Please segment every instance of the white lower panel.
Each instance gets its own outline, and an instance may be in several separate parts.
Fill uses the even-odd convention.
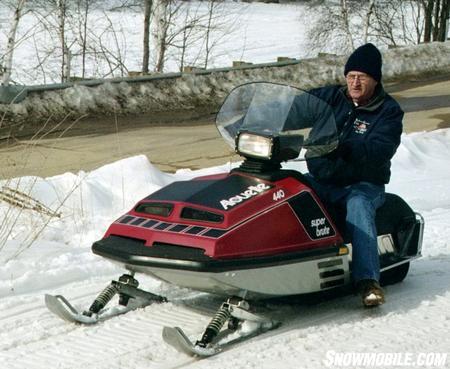
[[[219,273],[197,272],[184,270],[168,269],[152,267],[126,266],[131,270],[149,275],[161,280],[180,286],[227,296],[232,295],[244,295],[248,298],[256,298],[302,294],[320,291],[324,289],[321,284],[325,282],[343,278],[345,284],[349,283],[349,267],[347,255],[341,257],[334,257],[289,264]],[[320,273],[341,268],[345,274],[327,278],[321,278]],[[342,264],[319,269],[317,264],[342,258]]]

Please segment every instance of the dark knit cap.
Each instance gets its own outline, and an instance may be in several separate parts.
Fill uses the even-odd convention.
[[[369,75],[374,78],[377,82],[381,82],[382,70],[381,72],[382,64],[382,57],[380,51],[372,43],[368,43],[362,46],[361,46],[354,51],[350,56],[345,65],[344,73],[345,77],[350,71],[357,71],[365,73]]]

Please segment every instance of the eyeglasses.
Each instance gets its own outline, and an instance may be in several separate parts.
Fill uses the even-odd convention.
[[[358,80],[362,83],[368,82],[369,76],[365,75],[359,75],[351,74],[347,74],[346,79],[349,82],[354,82],[357,80]]]

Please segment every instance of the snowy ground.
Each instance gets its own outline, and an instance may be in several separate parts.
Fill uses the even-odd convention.
[[[195,171],[184,170],[172,175],[160,172],[142,155],[110,164],[88,173],[67,173],[49,178],[24,177],[1,185],[19,189],[61,214],[61,218],[51,218],[32,210],[19,211],[1,202],[0,247],[0,363],[4,369],[65,368],[120,369],[151,368],[322,368],[340,353],[399,353],[398,366],[408,358],[420,366],[425,354],[432,359],[434,353],[450,355],[450,189],[450,129],[404,135],[393,164],[393,178],[387,190],[402,195],[415,210],[421,212],[426,221],[422,258],[414,262],[406,280],[401,284],[387,287],[387,303],[377,310],[362,309],[356,296],[345,296],[315,305],[279,305],[273,315],[284,322],[281,327],[212,358],[198,361],[180,354],[161,341],[162,325],[179,325],[186,329],[188,335],[199,336],[210,317],[180,304],[180,299],[187,298],[194,302],[202,300],[211,305],[219,302],[212,297],[164,284],[146,277],[140,278],[142,287],[170,297],[173,302],[161,306],[153,305],[104,322],[92,327],[82,327],[63,322],[46,310],[43,299],[45,293],[64,294],[79,308],[86,307],[111,278],[117,278],[122,271],[117,267],[91,254],[90,244],[101,237],[109,223],[149,193],[172,181],[229,170],[231,164]],[[303,164],[295,163],[288,166],[304,170]],[[450,367],[449,358],[440,367]]]

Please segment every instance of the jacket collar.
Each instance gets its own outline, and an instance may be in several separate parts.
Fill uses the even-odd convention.
[[[386,93],[381,83],[378,83],[378,84],[375,89],[373,97],[370,100],[367,105],[361,106],[357,106],[356,109],[372,112],[379,108],[383,103],[386,97]],[[343,86],[340,90],[344,95],[347,100],[353,105],[353,102],[349,99],[348,94],[348,90],[347,86]]]

